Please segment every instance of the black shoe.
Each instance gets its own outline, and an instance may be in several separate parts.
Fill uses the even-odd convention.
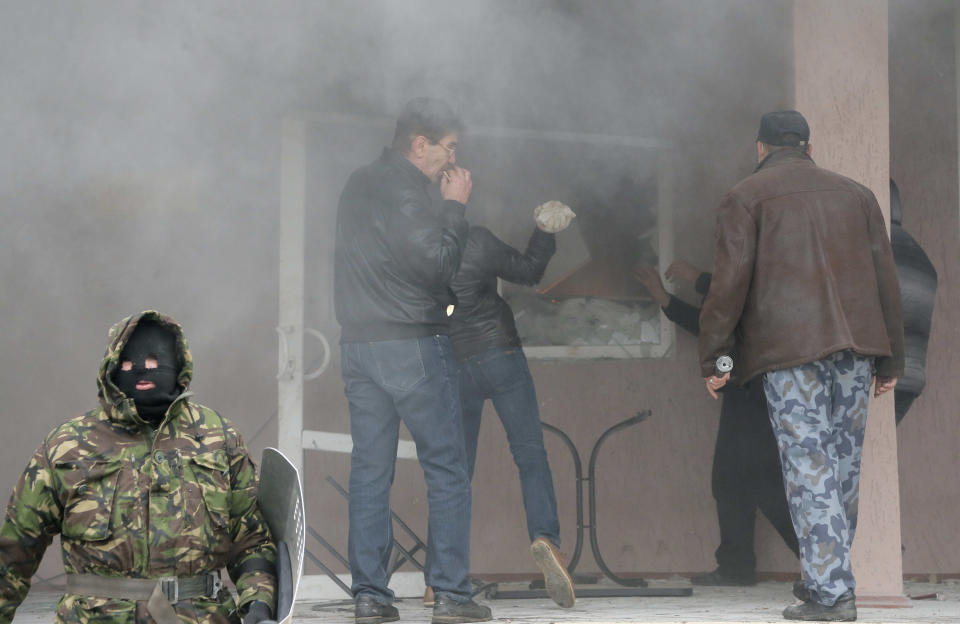
[[[378,601],[372,596],[368,594],[361,594],[358,598],[355,605],[355,620],[356,624],[379,624],[387,622],[393,622],[399,620],[399,614],[397,609],[391,605],[384,604]]]
[[[553,543],[541,536],[532,543],[530,549],[536,563],[543,574],[546,591],[552,600],[563,608],[573,607],[575,603],[575,593],[572,579],[565,565],[562,555]]]
[[[798,599],[805,602],[811,600],[811,596],[809,590],[805,585],[803,579],[794,582],[792,589],[793,595]]]
[[[432,619],[432,624],[457,624],[487,621],[492,619],[491,608],[476,603],[470,599],[465,602],[457,602],[444,595],[435,595]]]
[[[715,570],[708,573],[691,577],[691,582],[693,585],[708,586],[752,586],[757,584],[755,573],[742,573],[734,574],[729,572],[725,572],[721,567]]]
[[[798,604],[789,606],[783,611],[783,618],[791,620],[824,621],[855,621],[857,617],[854,592],[848,591],[839,598],[833,606],[824,605],[808,600]]]

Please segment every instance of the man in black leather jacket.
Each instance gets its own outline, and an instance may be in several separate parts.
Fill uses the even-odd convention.
[[[378,624],[399,619],[386,573],[392,545],[390,498],[401,420],[413,437],[426,482],[429,514],[427,582],[436,594],[432,622],[447,624],[490,620],[490,608],[473,603],[469,571],[471,493],[464,452],[458,384],[454,357],[447,331],[446,307],[454,301],[448,285],[460,264],[468,226],[463,216],[472,185],[469,172],[456,166],[455,152],[462,124],[446,103],[426,97],[410,101],[398,118],[394,141],[378,160],[352,174],[343,191],[338,208],[335,253],[335,309],[341,332],[341,370],[349,403],[353,448],[351,458],[348,549],[357,624]],[[443,204],[435,210],[427,186],[439,182]]]
[[[533,285],[539,282],[556,248],[554,231],[567,226],[571,217],[559,221],[554,225],[542,225],[538,223],[523,253],[502,241],[486,228],[474,226],[470,228],[460,269],[451,284],[459,302],[451,318],[451,335],[459,369],[466,452],[469,474],[473,475],[482,410],[486,400],[491,399],[505,430],[520,477],[532,554],[543,574],[548,595],[562,607],[571,607],[575,602],[573,584],[559,551],[559,524],[552,476],[544,445],[534,384],[521,344],[511,308],[497,293],[498,278],[524,285]]]

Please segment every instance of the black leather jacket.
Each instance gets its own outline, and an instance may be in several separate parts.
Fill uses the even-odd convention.
[[[764,372],[798,366],[849,348],[864,357],[873,357],[878,376],[901,376],[904,364],[903,331],[900,290],[886,225],[876,198],[868,188],[848,178],[817,166],[807,154],[782,149],[767,156],[754,174],[735,185],[722,200],[717,212],[717,238],[710,290],[701,308],[699,345],[702,377],[714,374],[716,358],[737,348],[740,378],[743,383]]]
[[[555,235],[536,229],[530,238],[525,252],[521,253],[498,238],[485,227],[470,227],[463,259],[459,270],[450,285],[459,301],[451,318],[450,334],[456,357],[462,359],[496,346],[520,346],[521,342],[517,333],[513,314],[509,306],[497,293],[497,278],[524,285],[533,285],[539,282],[556,248]]]
[[[465,205],[446,199],[436,211],[427,190],[430,180],[399,152],[387,147],[377,161],[354,172],[343,190],[338,207],[334,268],[335,312],[341,327],[341,342],[393,340],[448,333],[446,307],[455,301],[448,284],[459,267],[468,228],[464,215]]]

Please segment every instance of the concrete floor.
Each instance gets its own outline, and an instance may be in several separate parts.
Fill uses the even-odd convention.
[[[791,602],[790,583],[763,582],[752,588],[695,588],[691,597],[645,598],[581,598],[572,609],[562,610],[547,599],[483,599],[479,600],[491,607],[496,621],[530,624],[594,624],[611,622],[662,623],[689,622],[708,623],[757,622],[782,622],[781,610]],[[858,605],[858,621],[871,623],[956,624],[960,621],[960,583],[950,581],[942,583],[905,583],[905,593],[909,596],[939,593],[940,600],[909,600],[909,608],[880,608],[868,605]],[[296,622],[316,624],[353,624],[352,602],[341,600],[320,602],[297,602],[294,614]],[[16,615],[14,624],[49,624],[58,594],[48,591],[36,591],[31,593]],[[404,599],[397,602],[402,622],[428,624],[431,613],[418,599]]]

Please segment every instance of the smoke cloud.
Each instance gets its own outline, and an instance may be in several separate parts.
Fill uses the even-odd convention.
[[[760,113],[789,101],[784,69],[789,49],[789,2],[752,0],[626,1],[559,0],[442,2],[433,0],[125,1],[10,0],[0,3],[0,212],[1,346],[6,357],[0,383],[8,421],[16,420],[21,443],[0,457],[0,489],[10,489],[33,448],[54,425],[95,405],[95,372],[110,324],[135,311],[155,307],[182,321],[195,354],[197,396],[253,432],[275,411],[278,226],[280,198],[280,131],[282,119],[346,113],[389,120],[409,97],[427,94],[448,98],[470,126],[647,137],[681,149],[682,177],[691,187],[677,197],[676,227],[690,238],[677,244],[703,262],[712,222],[702,213],[724,187],[746,172],[753,129]],[[317,145],[310,162],[335,161],[347,171],[375,158],[379,149],[368,142],[387,144],[391,130],[355,139],[364,149],[349,150],[349,143]],[[312,272],[330,269],[308,265],[308,285],[315,303],[332,295],[318,290]],[[335,198],[343,179],[316,192]],[[332,206],[321,202],[307,210],[328,214]],[[343,397],[336,379],[323,386]],[[257,445],[273,441],[269,430]]]

